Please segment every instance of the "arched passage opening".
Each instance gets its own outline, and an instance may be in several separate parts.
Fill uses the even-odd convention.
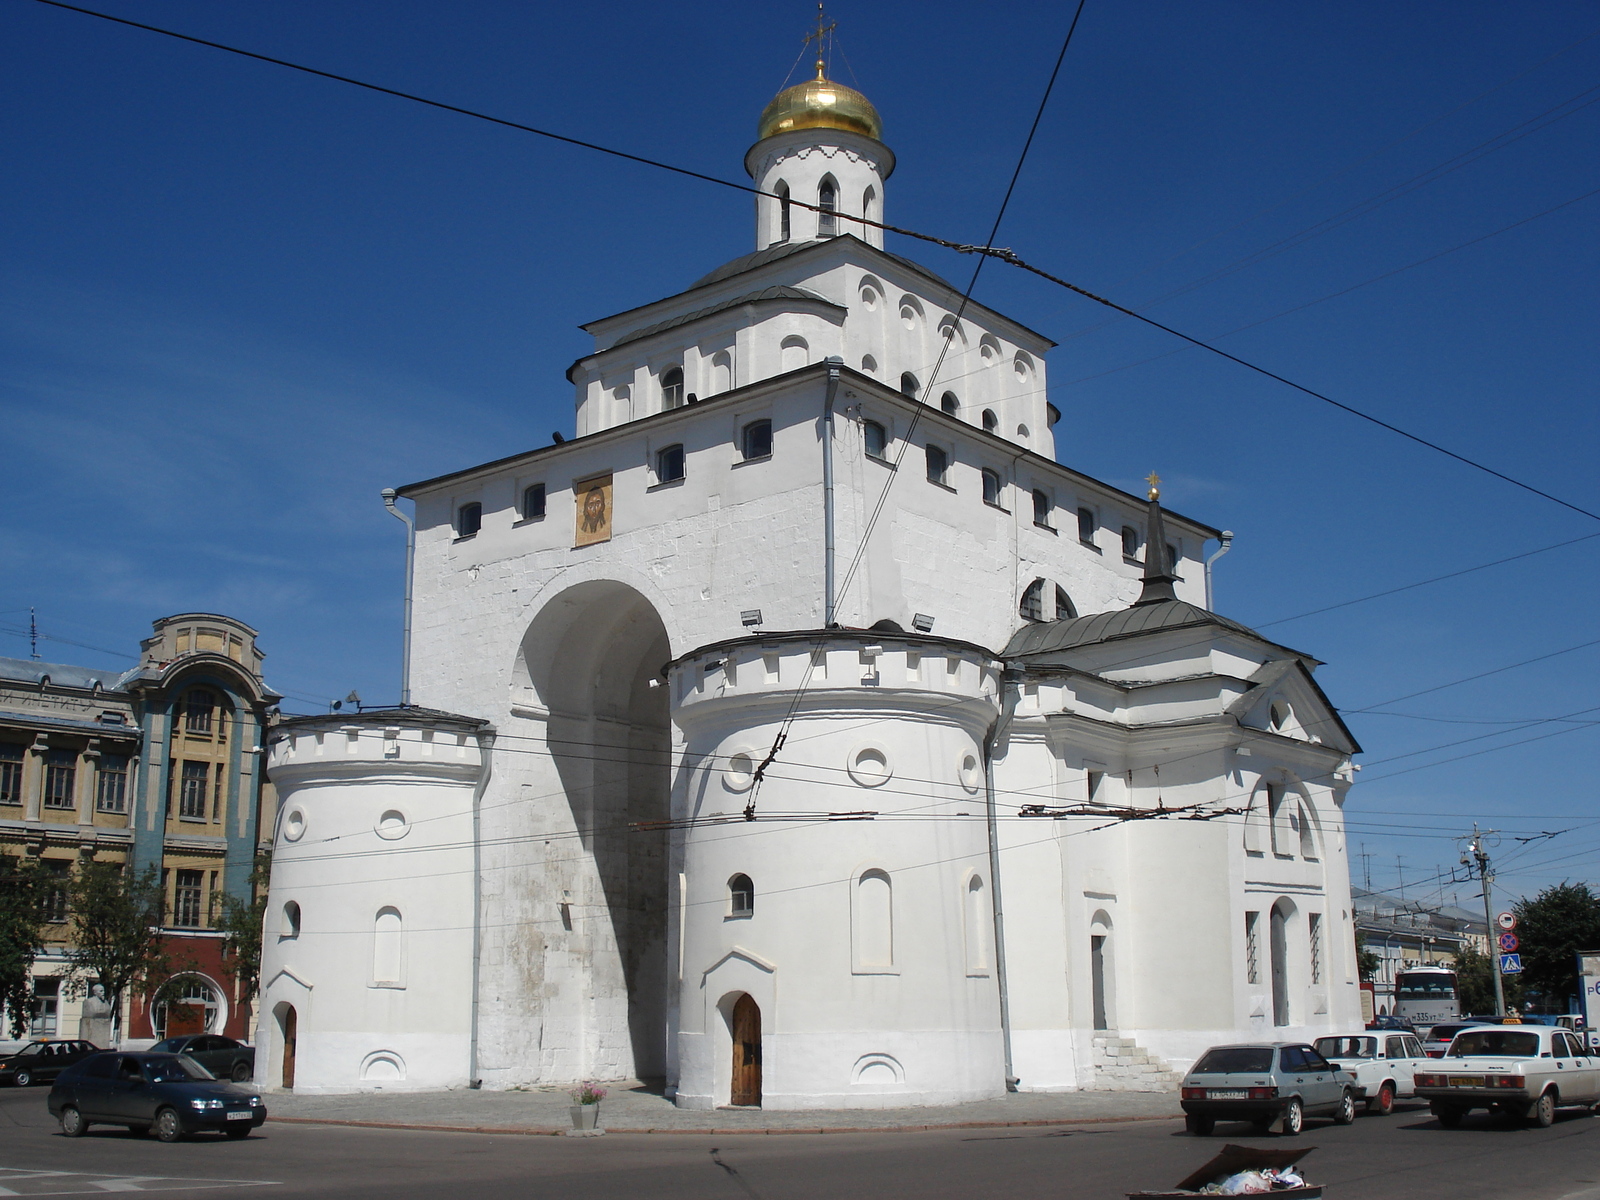
[[[292,1004],[285,1002],[276,1005],[275,1014],[279,1027],[278,1031],[281,1050],[279,1077],[280,1086],[286,1090],[293,1090],[295,1081],[295,1066],[297,1042],[297,1012]]]
[[[1294,905],[1286,899],[1280,899],[1272,908],[1270,916],[1270,950],[1273,1015],[1273,1024],[1279,1027],[1291,1025],[1292,1020],[1289,986],[1288,943],[1288,926],[1294,914]]]
[[[671,773],[668,691],[657,675],[672,655],[664,623],[646,597],[617,581],[597,580],[575,585],[543,605],[524,638],[519,673],[548,714],[546,728],[548,748],[584,849],[590,854],[604,904],[582,908],[597,925],[590,949],[594,999],[627,996],[627,1031],[613,1030],[630,1044],[635,1077],[661,1077],[666,1071],[667,957],[667,834],[631,831],[640,822],[662,822],[668,817]]]

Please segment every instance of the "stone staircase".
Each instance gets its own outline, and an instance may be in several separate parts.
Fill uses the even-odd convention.
[[[1091,1091],[1164,1092],[1176,1090],[1182,1077],[1159,1058],[1151,1054],[1132,1039],[1105,1033],[1094,1036],[1091,1046]]]

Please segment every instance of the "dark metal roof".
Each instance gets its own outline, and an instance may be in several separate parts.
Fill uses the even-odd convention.
[[[847,311],[843,307],[815,293],[800,288],[784,285],[776,285],[753,292],[677,317],[636,330],[613,344],[613,348],[682,326],[716,314],[750,304],[789,301],[802,301],[822,304],[841,312]]]
[[[287,717],[273,726],[272,735],[275,739],[288,732],[324,729],[329,730],[352,726],[384,727],[406,725],[458,728],[469,732],[492,731],[490,720],[419,706],[409,705]]]
[[[0,679],[38,685],[46,676],[54,685],[91,690],[97,686],[104,691],[117,690],[122,671],[96,669],[64,664],[0,657]]]
[[[734,259],[697,280],[689,290],[712,284],[778,260],[798,251],[839,240],[834,237],[772,246]],[[878,251],[898,264],[954,290],[959,290],[947,280],[912,260],[885,250]],[[855,237],[848,234],[842,236]]]
[[[1014,634],[1001,655],[1007,659],[1046,653],[1168,631],[1211,626],[1266,642],[1264,637],[1242,624],[1181,600],[1165,600],[1124,609],[1051,622],[1029,624]],[[1293,650],[1289,652],[1313,662],[1318,661]]]

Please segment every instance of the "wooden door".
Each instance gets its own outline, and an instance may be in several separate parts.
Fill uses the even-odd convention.
[[[283,1031],[283,1048],[281,1086],[286,1089],[294,1089],[297,1034],[297,1012],[293,1006],[288,1006],[282,1019]]]
[[[761,1017],[759,1006],[748,994],[743,994],[733,1007],[733,1064],[730,1103],[735,1106],[760,1106],[762,1083],[762,1050]]]

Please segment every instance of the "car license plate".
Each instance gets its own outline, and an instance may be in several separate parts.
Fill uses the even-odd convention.
[[[1213,1099],[1244,1099],[1248,1095],[1245,1089],[1207,1089],[1207,1097]]]
[[[226,1119],[230,1121],[239,1120],[249,1120],[253,1118],[253,1113],[249,1111],[234,1111],[226,1113]]]
[[[1485,1086],[1485,1080],[1484,1076],[1462,1075],[1451,1076],[1450,1083],[1452,1087],[1463,1087],[1480,1088]]]

